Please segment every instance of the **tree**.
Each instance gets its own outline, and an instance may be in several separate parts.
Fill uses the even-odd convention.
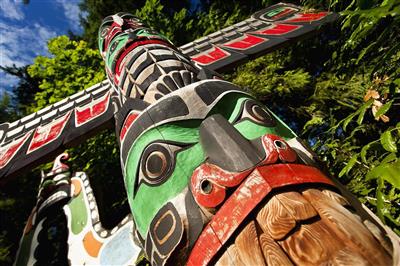
[[[400,146],[400,119],[399,115],[400,97],[400,39],[399,16],[400,4],[396,1],[358,1],[350,4],[334,1],[330,7],[334,11],[341,12],[342,19],[332,26],[327,28],[316,38],[309,39],[250,62],[241,67],[227,78],[240,85],[248,88],[253,94],[262,99],[307,141],[323,160],[330,173],[340,179],[361,201],[374,210],[384,223],[389,225],[400,235],[400,184],[397,179],[400,168],[399,150]],[[323,6],[325,1],[304,1],[310,8]]]
[[[186,17],[187,11],[190,7],[190,0],[180,1],[153,0],[125,1],[117,1],[105,0],[101,1],[91,0],[84,0],[80,5],[81,10],[86,16],[81,18],[81,23],[84,29],[83,38],[88,43],[91,48],[97,48],[97,39],[99,26],[104,18],[119,12],[126,12],[138,15],[141,18],[152,26],[163,26],[164,32],[168,32],[169,37],[175,38],[179,40],[180,35],[184,36],[184,34],[178,34],[174,35],[173,33],[179,33],[175,30],[172,31],[167,28],[172,27],[177,28],[181,26],[183,27],[186,25],[179,22],[184,17]],[[153,24],[155,21],[159,22]],[[162,22],[163,24],[158,24]]]
[[[27,73],[28,66],[18,67],[14,65],[12,66],[0,66],[0,69],[9,74],[14,76],[18,78],[18,84],[12,88],[12,95],[13,95],[12,99],[14,102],[14,112],[18,114],[19,116],[23,116],[27,114],[29,106],[32,104],[34,95],[37,92],[39,84],[39,80],[37,78],[33,78]]]
[[[5,122],[12,121],[15,117],[15,113],[11,105],[11,99],[10,95],[6,92],[5,92],[1,95],[0,100],[0,124]]]

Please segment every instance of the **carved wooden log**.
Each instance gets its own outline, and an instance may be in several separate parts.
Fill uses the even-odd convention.
[[[383,245],[366,226],[364,226],[359,216],[352,211],[351,207],[341,195],[333,191],[322,188],[308,188],[286,192],[278,192],[274,195],[255,213],[256,218],[249,221],[243,230],[240,230],[232,243],[222,254],[216,265],[236,265],[238,261],[243,262],[247,265],[382,265],[392,265],[392,251],[383,247],[391,244],[387,239]],[[294,207],[293,201],[300,202]],[[239,250],[233,254],[232,250]]]

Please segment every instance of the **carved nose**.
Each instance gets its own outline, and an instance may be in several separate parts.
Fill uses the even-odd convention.
[[[205,153],[208,158],[209,162],[218,166],[225,170],[235,172],[240,172],[253,167],[262,160],[263,156],[259,154],[256,148],[244,137],[240,134],[241,133],[220,114],[216,114],[209,117],[200,124],[200,142]]]

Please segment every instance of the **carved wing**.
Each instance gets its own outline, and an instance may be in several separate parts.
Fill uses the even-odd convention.
[[[296,40],[303,36],[317,31],[321,25],[334,21],[339,16],[331,12],[306,12],[299,7],[294,5],[284,3],[280,3],[257,12],[248,19],[196,40],[180,47],[181,52],[189,57],[201,66],[211,69],[218,72],[224,72],[250,59],[260,56],[278,48],[285,44]]]
[[[63,100],[25,117],[12,123],[5,123],[0,125],[0,182],[3,182],[5,176],[9,177],[15,175],[21,170],[31,168],[52,158],[65,149],[85,140],[102,129],[113,126],[113,117],[114,109],[112,106],[111,98],[115,92],[107,80],[106,80],[85,90],[79,92]]]

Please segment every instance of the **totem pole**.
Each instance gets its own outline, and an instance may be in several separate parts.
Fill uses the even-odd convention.
[[[14,176],[23,169],[33,166],[105,127],[115,127],[120,148],[120,156],[126,191],[131,213],[112,230],[103,230],[87,175],[81,172],[70,174],[67,166],[59,161],[67,156],[59,156],[52,171],[43,175],[37,204],[27,225],[17,260],[18,265],[34,263],[41,225],[53,208],[63,208],[68,221],[68,259],[71,264],[132,265],[143,251],[151,265],[318,265],[322,264],[343,265],[399,265],[399,238],[384,226],[334,179],[329,177],[320,169],[315,156],[287,126],[263,104],[233,84],[222,80],[215,71],[224,71],[315,31],[322,25],[336,19],[337,15],[327,12],[305,13],[299,7],[288,4],[278,4],[254,14],[251,18],[178,48],[161,35],[130,14],[121,13],[105,18],[99,30],[99,50],[105,61],[108,80],[18,121],[0,126],[0,173],[2,178]]]

